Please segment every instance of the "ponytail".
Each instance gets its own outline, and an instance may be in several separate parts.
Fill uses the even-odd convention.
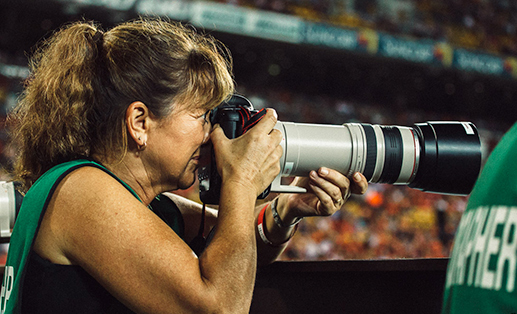
[[[102,45],[97,34],[102,34],[93,23],[81,23],[70,24],[59,31],[37,49],[30,63],[31,73],[24,91],[17,106],[8,119],[12,130],[12,138],[18,153],[18,157],[14,164],[15,178],[23,183],[25,189],[31,186],[38,177],[56,164],[88,155],[90,150],[89,121],[89,110],[99,99],[95,92],[96,86],[100,86],[97,63]]]

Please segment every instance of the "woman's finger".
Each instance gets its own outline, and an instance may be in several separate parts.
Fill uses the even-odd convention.
[[[346,196],[349,192],[350,188],[350,181],[348,178],[337,171],[323,167],[316,172],[311,172],[310,176],[311,180],[328,193],[336,203],[342,199],[346,200]]]

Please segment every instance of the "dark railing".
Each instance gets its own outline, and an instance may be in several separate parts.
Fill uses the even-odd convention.
[[[366,313],[371,314],[394,313],[401,314],[406,313],[410,314],[440,313],[446,270],[448,259],[433,259],[360,260],[340,261],[296,262],[277,262],[259,269],[250,313],[284,314],[317,313],[348,313],[355,314]]]

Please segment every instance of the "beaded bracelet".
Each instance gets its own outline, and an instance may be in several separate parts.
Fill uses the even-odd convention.
[[[278,202],[278,198],[277,198],[271,203],[271,207],[274,220],[277,225],[278,226],[282,228],[286,228],[295,226],[296,225],[303,219],[303,217],[299,217],[295,219],[295,220],[292,224],[288,225],[287,225],[282,221],[276,208]]]

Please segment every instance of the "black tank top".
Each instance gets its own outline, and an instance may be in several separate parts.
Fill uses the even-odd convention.
[[[54,264],[42,258],[33,251],[28,263],[26,276],[23,288],[23,294],[22,313],[48,313],[61,314],[122,313],[133,313],[114,297],[80,266],[72,265],[64,265]]]

